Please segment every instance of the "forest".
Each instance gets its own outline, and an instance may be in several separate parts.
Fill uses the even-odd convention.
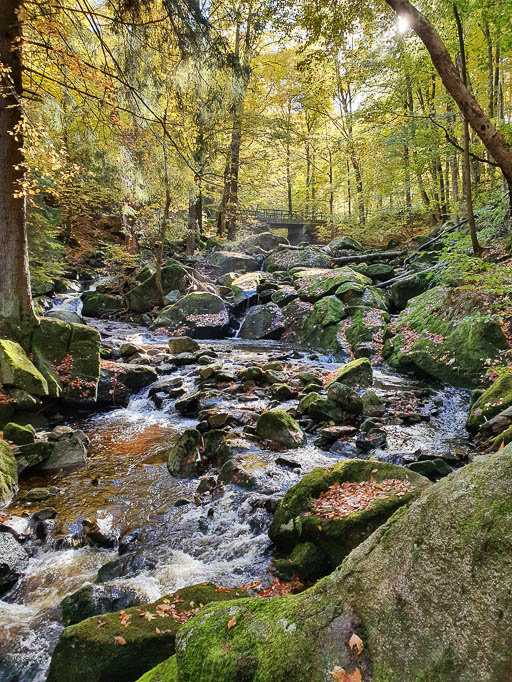
[[[512,26],[512,1],[503,0],[0,0],[0,682],[509,682],[512,675]]]

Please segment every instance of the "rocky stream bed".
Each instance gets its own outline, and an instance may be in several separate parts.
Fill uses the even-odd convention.
[[[274,580],[273,553],[267,532],[278,498],[307,472],[356,455],[404,465],[421,458],[445,457],[452,466],[463,460],[466,450],[468,392],[375,369],[373,389],[387,407],[376,420],[385,435],[381,448],[356,449],[354,433],[337,441],[336,448],[315,445],[318,435],[308,435],[305,445],[292,449],[264,446],[243,426],[252,423],[251,415],[280,404],[292,409],[299,403],[295,397],[283,402],[272,397],[270,384],[244,392],[234,377],[248,367],[275,367],[289,378],[308,371],[322,378],[341,366],[331,358],[273,341],[226,340],[201,342],[200,349],[231,375],[215,387],[206,407],[226,419],[237,438],[237,462],[251,477],[250,491],[229,482],[198,494],[198,478],[172,478],[166,466],[169,449],[183,430],[196,426],[198,417],[185,417],[176,411],[173,398],[150,399],[151,383],[131,397],[127,406],[68,420],[70,427],[82,429],[90,441],[86,465],[56,474],[30,474],[21,479],[19,493],[6,512],[24,516],[51,505],[58,514],[48,524],[45,540],[31,540],[30,557],[20,580],[0,601],[0,676],[4,681],[35,682],[45,679],[50,654],[62,630],[59,606],[65,596],[96,580],[100,567],[127,552],[137,557],[132,575],[116,577],[101,583],[101,590],[116,600],[117,607],[152,601],[183,586],[207,582],[233,587],[258,581],[264,588]],[[116,349],[129,342],[150,351],[157,369],[166,360],[167,336],[123,323],[89,320],[102,334],[104,344]],[[181,379],[187,393],[197,386],[201,366],[194,362],[172,369],[172,378]],[[55,493],[42,502],[29,503],[24,497],[29,489],[53,487]],[[95,543],[86,544],[82,520],[96,521],[100,531]],[[28,527],[18,529],[20,533],[29,532]]]

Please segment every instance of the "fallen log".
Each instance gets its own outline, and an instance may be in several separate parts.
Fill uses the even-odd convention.
[[[360,254],[335,258],[331,259],[331,262],[337,265],[343,265],[351,263],[363,263],[382,260],[387,260],[403,256],[408,252],[405,250],[401,250],[399,251],[389,251],[375,252],[367,254]]]
[[[414,271],[408,271],[397,276],[384,282],[379,283],[374,286],[377,288],[385,288],[390,285],[399,281],[406,279],[411,276],[418,275],[422,275],[437,268],[440,264],[440,262],[424,270],[418,272]]]

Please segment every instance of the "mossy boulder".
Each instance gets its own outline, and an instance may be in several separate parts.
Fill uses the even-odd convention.
[[[357,240],[353,238],[346,236],[338,237],[330,241],[328,245],[329,249],[336,255],[339,251],[362,251],[363,247],[361,243]]]
[[[402,467],[387,463],[358,460],[346,460],[327,468],[316,468],[288,490],[278,507],[269,530],[269,536],[279,549],[290,551],[296,545],[303,542],[311,542],[321,549],[327,557],[325,573],[339,565],[345,556],[391,516],[397,508],[417,497],[430,484],[427,479]],[[387,497],[375,499],[367,508],[355,511],[346,516],[339,516],[329,520],[315,513],[311,507],[311,500],[328,490],[333,484],[368,482],[373,479],[378,483],[387,479],[409,480],[411,490],[401,495],[390,493]]]
[[[482,393],[472,405],[466,426],[470,431],[474,433],[488,421],[506,409],[512,406],[512,370],[507,370],[496,379],[489,388]]]
[[[199,350],[200,346],[197,341],[189,337],[185,336],[175,337],[169,339],[168,344],[169,349],[171,353],[175,355],[183,353],[193,353]]]
[[[320,300],[315,305],[299,300],[294,300],[284,307],[283,311],[285,331],[283,332],[282,339],[292,343],[335,355],[338,359],[344,359],[346,355],[343,338],[340,332],[341,327],[340,322],[344,315],[343,303],[333,296],[327,296]]]
[[[186,429],[180,436],[169,452],[167,464],[168,469],[171,475],[178,477],[192,478],[198,475],[197,464],[201,458],[201,450],[203,447],[203,440],[200,432],[195,429]]]
[[[0,384],[6,387],[12,386],[26,391],[37,396],[43,396],[48,395],[48,385],[46,379],[28,357],[24,350],[18,343],[5,339],[0,339]]]
[[[330,258],[327,253],[318,247],[294,248],[287,248],[283,247],[273,252],[270,256],[266,258],[264,265],[264,270],[270,272],[288,271],[293,268],[329,268]]]
[[[220,276],[230,272],[249,272],[259,270],[259,262],[253,257],[244,253],[233,251],[223,251],[219,250],[214,252],[210,258],[211,264],[215,266],[215,270],[216,276]]]
[[[465,387],[474,387],[484,379],[489,363],[500,362],[501,354],[507,347],[507,341],[499,323],[486,312],[488,303],[481,298],[480,292],[435,287],[411,300],[408,306],[400,315],[396,324],[396,335],[384,350],[388,361],[393,367],[404,370],[416,368],[437,379]]]
[[[398,310],[403,310],[407,305],[409,300],[425,292],[429,287],[428,273],[417,273],[393,283],[390,288],[392,301]]]
[[[90,291],[82,294],[82,299],[83,305],[82,310],[82,314],[87,317],[99,317],[111,315],[121,311],[124,306],[122,297],[108,294],[99,293],[95,291]]]
[[[52,319],[57,319],[66,322],[70,323],[83,324],[83,320],[81,316],[77,313],[73,311],[69,310],[61,309],[56,310],[51,310],[45,313],[45,317]]]
[[[363,401],[356,391],[354,391],[351,387],[339,382],[334,382],[329,386],[327,395],[328,399],[335,402],[341,407],[343,411],[353,414],[361,414],[363,410]]]
[[[163,308],[159,315],[150,327],[154,329],[163,328],[172,333],[179,336],[184,335],[189,336],[195,339],[223,338],[228,331],[229,317],[225,303],[220,297],[214,294],[203,292],[193,292],[180,299],[176,304]]]
[[[66,402],[92,402],[96,400],[100,368],[100,335],[94,328],[83,325],[66,323],[59,320],[43,318],[33,332],[32,341],[32,351],[34,363],[46,379],[50,396],[61,397]]]
[[[163,661],[174,653],[176,633],[189,613],[212,601],[229,601],[245,595],[245,590],[217,591],[214,585],[203,584],[184,588],[153,603],[138,607],[129,608],[124,611],[93,617],[66,628],[60,637],[52,657],[47,682],[101,682],[114,681],[131,682],[138,679],[141,675]],[[130,621],[127,627],[123,627],[122,621]]]
[[[139,605],[141,600],[135,591],[128,588],[124,588],[116,585],[107,585],[87,584],[67,596],[60,602],[61,616],[61,622],[67,626],[76,624],[88,618],[105,613],[113,612]]]
[[[129,290],[126,295],[126,303],[129,310],[138,313],[145,313],[160,305],[159,295],[158,295],[154,272],[149,277]],[[161,277],[162,287],[164,295],[171,291],[180,290],[187,274],[186,268],[176,261],[169,261],[161,271]]]
[[[342,409],[339,404],[331,399],[323,397],[315,391],[310,391],[306,396],[301,399],[298,409],[301,414],[308,414],[315,422],[330,422],[339,423],[343,420],[344,414]]]
[[[7,441],[9,441],[16,445],[23,445],[33,443],[35,438],[35,430],[31,425],[24,426],[11,422],[4,426],[3,431],[3,438]]]
[[[268,303],[261,305],[256,305],[249,310],[242,324],[239,334],[240,338],[256,340],[261,339],[276,339],[280,337],[284,328],[284,319],[283,314],[279,306],[274,303]]]
[[[273,232],[266,231],[261,233],[251,236],[235,244],[236,249],[245,253],[259,252],[260,250],[267,251],[272,251],[281,245],[290,246],[288,241],[285,237],[273,233]]]
[[[128,405],[131,395],[157,380],[158,374],[154,368],[144,365],[138,365],[126,363],[106,361],[102,361],[100,377],[98,388],[97,401],[102,404],[114,406],[124,406]]]
[[[47,461],[52,455],[54,447],[53,443],[46,441],[38,441],[18,446],[14,452],[18,473],[19,474],[28,469],[33,468]]]
[[[294,285],[301,299],[310,302],[315,302],[328,295],[335,292],[341,286],[350,283],[360,286],[370,285],[372,280],[350,268],[349,267],[337,269],[323,269],[313,268],[303,269],[297,272],[294,276]]]
[[[328,387],[337,382],[353,387],[360,387],[371,386],[373,382],[373,373],[370,361],[366,358],[358,358],[342,366],[330,374],[326,385]]]
[[[18,481],[18,471],[15,457],[10,447],[6,441],[0,440],[0,504],[2,505],[8,503],[16,490]]]
[[[358,307],[352,316],[350,323],[346,329],[346,337],[352,347],[352,350],[356,358],[367,356],[373,357],[379,355],[382,351],[385,336],[390,317],[388,313],[382,310],[363,307]]]
[[[339,569],[303,593],[271,599],[243,599],[231,605],[211,605],[182,627],[176,641],[176,676],[168,679],[183,682],[234,682],[241,679],[268,681],[325,682],[334,670],[341,668],[351,675],[357,669],[362,679],[377,682],[509,680],[511,667],[510,626],[512,563],[508,558],[512,550],[512,445],[503,450],[463,468],[427,489],[409,506],[402,507],[349,555]],[[353,633],[360,637],[364,647],[358,655],[349,643]],[[235,616],[237,626],[228,630],[227,622]]]
[[[304,444],[305,440],[305,435],[299,425],[288,412],[281,410],[274,410],[262,413],[256,424],[256,433],[262,438],[282,445],[289,448],[297,448]]]

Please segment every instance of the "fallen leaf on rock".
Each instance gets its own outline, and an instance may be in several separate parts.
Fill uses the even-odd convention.
[[[155,619],[155,615],[148,611],[147,610],[144,614],[144,618],[149,621]]]
[[[236,616],[233,616],[228,622],[227,626],[229,630],[230,629],[232,628],[236,625],[237,621]]]
[[[362,640],[359,636],[354,633],[353,633],[349,641],[349,645],[351,649],[357,648],[357,655],[361,654],[364,645]]]
[[[122,646],[126,644],[126,640],[121,636],[115,636],[114,639],[117,644]]]
[[[100,621],[102,620],[98,621],[98,628],[102,627],[106,625],[106,621]]]
[[[344,669],[338,666],[337,666],[331,671],[329,673],[333,678],[337,682],[362,682],[362,677],[359,669],[355,669],[353,673],[346,673]]]

